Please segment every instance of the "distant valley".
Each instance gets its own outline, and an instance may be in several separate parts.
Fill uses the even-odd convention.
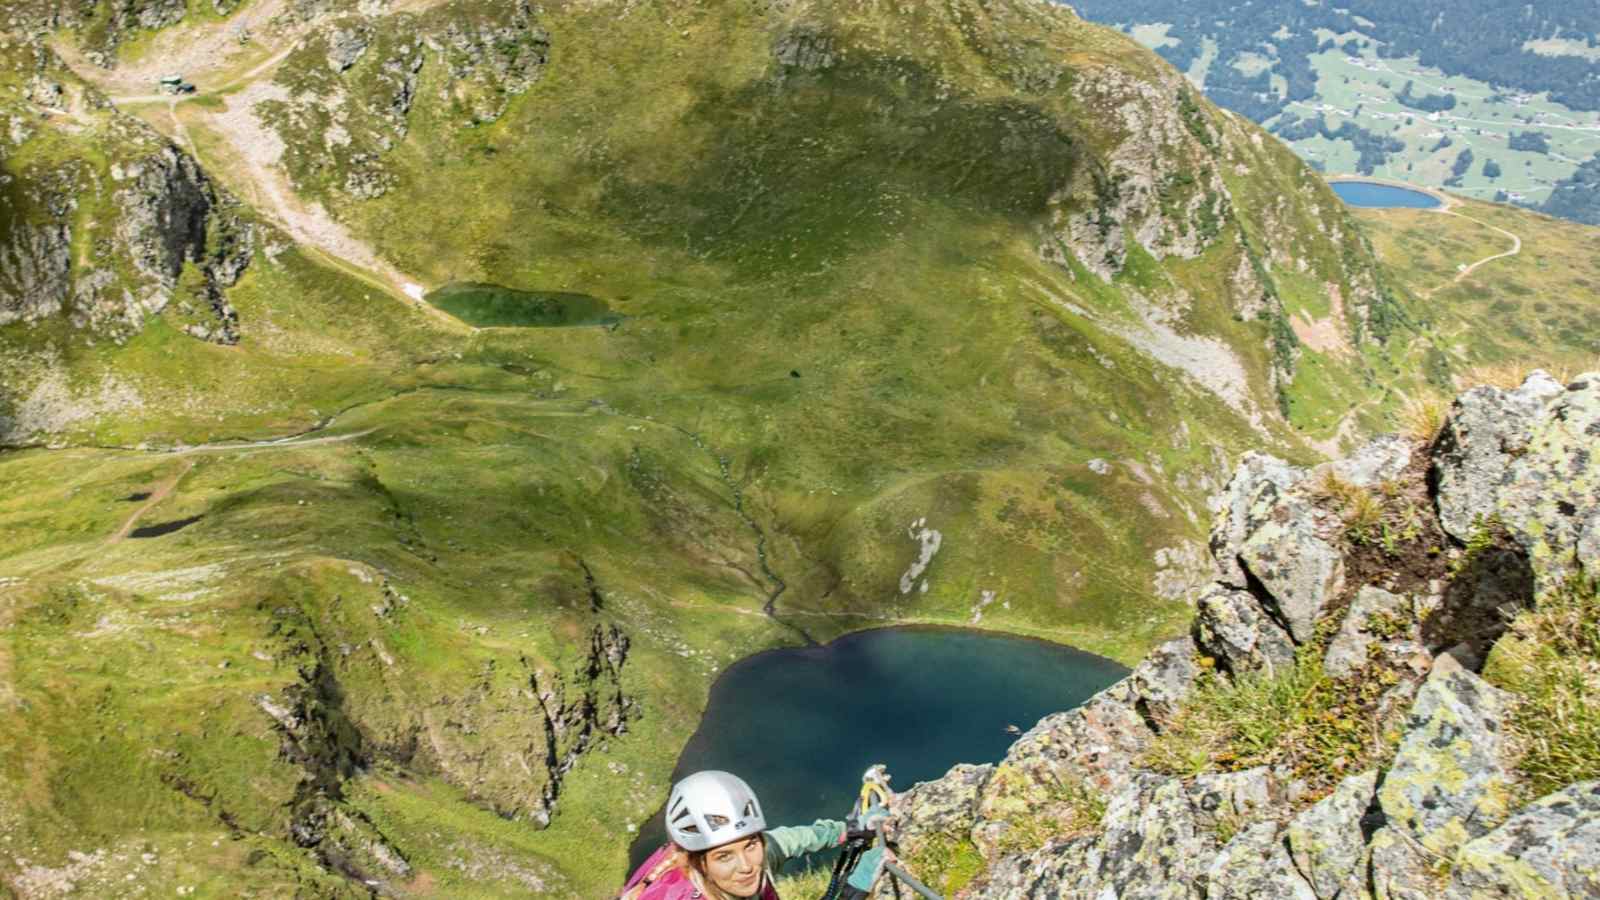
[[[1600,225],[1600,44],[1592,9],[1554,2],[1420,3],[1401,5],[1367,2],[1327,3],[1146,0],[1083,0],[1072,5],[1089,19],[1116,25],[1170,61],[1219,104],[1264,124],[1320,170],[1330,173],[1357,173],[1447,188],[1467,196],[1515,203],[1574,220]]]

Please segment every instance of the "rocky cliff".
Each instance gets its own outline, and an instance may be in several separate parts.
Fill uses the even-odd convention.
[[[117,113],[97,91],[75,78],[51,51],[35,41],[8,40],[0,52],[0,113],[8,124],[0,133],[0,157],[5,169],[0,209],[0,326],[62,318],[95,336],[121,342],[141,330],[148,317],[170,310],[180,328],[199,338],[229,345],[239,340],[239,319],[224,295],[246,269],[253,251],[253,231],[234,201],[219,189],[191,157],[137,120]]]
[[[1246,457],[1214,504],[1211,547],[1219,574],[1197,598],[1192,633],[1157,648],[1125,679],[1073,711],[1048,716],[1016,742],[999,765],[958,766],[941,780],[917,785],[901,796],[900,855],[957,897],[1367,898],[1589,896],[1600,890],[1600,760],[1593,755],[1594,723],[1580,711],[1597,685],[1595,577],[1600,576],[1600,501],[1594,457],[1600,450],[1600,373],[1584,374],[1565,386],[1537,371],[1516,389],[1478,387],[1458,397],[1441,430],[1426,442],[1381,437],[1348,458],[1306,470],[1258,453]]]

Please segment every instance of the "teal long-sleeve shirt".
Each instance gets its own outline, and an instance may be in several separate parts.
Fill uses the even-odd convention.
[[[847,827],[842,821],[819,819],[809,826],[794,826],[771,828],[765,832],[765,850],[768,870],[777,875],[789,861],[803,856],[838,847]],[[849,884],[862,890],[870,890],[883,851],[880,844],[875,846],[862,857],[847,879]]]
[[[845,823],[834,820],[819,819],[809,826],[791,826],[771,828],[765,832],[765,847],[767,866],[776,875],[791,860],[838,846],[845,832]]]

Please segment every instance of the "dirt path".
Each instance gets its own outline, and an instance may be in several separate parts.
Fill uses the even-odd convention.
[[[1475,261],[1459,269],[1454,278],[1449,282],[1437,286],[1422,294],[1423,298],[1430,298],[1440,290],[1460,283],[1480,267],[1493,261],[1518,255],[1522,248],[1522,241],[1519,236],[1509,231],[1454,211],[1448,207],[1436,210],[1439,214],[1457,217],[1497,232],[1510,239],[1513,243],[1509,250],[1494,254]]]
[[[180,470],[159,483],[151,493],[148,499],[129,516],[115,534],[107,541],[107,545],[113,545],[121,542],[128,536],[143,515],[166,499],[172,492],[178,483],[195,465],[194,461],[190,460],[184,462]]]
[[[119,108],[164,103],[169,111],[162,129],[294,240],[332,265],[405,301],[455,332],[476,330],[422,300],[428,291],[422,282],[383,259],[370,244],[356,237],[320,204],[297,197],[280,165],[284,141],[256,117],[256,105],[267,100],[287,100],[288,91],[270,80],[275,69],[291,54],[308,25],[272,35],[277,50],[235,75],[225,69],[240,52],[238,30],[264,28],[282,12],[285,0],[261,0],[227,22],[182,31],[184,43],[170,52],[151,48],[142,63],[105,70],[91,65],[70,47],[58,42],[57,51],[78,75],[98,86]],[[152,83],[168,72],[177,72],[201,85],[198,93],[181,97],[149,92]],[[198,97],[216,97],[226,92],[222,110],[188,102]],[[191,134],[191,127],[212,140],[197,142]]]
[[[1454,283],[1458,283],[1468,277],[1479,267],[1494,260],[1511,257],[1519,254],[1522,248],[1522,240],[1519,236],[1509,231],[1468,216],[1449,210],[1443,210],[1444,214],[1458,217],[1498,232],[1512,240],[1513,244],[1509,250],[1483,258],[1472,263],[1460,271],[1454,279]]]

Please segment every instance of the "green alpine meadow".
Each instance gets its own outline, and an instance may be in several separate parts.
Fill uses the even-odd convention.
[[[1448,194],[1441,210],[1352,210],[1278,138],[1218,106],[1133,38],[1042,0],[21,0],[0,14],[0,896],[611,898],[626,880],[629,844],[663,802],[718,675],[750,654],[897,624],[961,626],[1056,641],[1132,666],[1191,627],[1221,563],[1215,519],[1240,461],[1270,456],[1307,471],[1397,430],[1431,448],[1459,390],[1518,391],[1537,367],[1564,384],[1600,361],[1600,229]],[[1033,896],[984,870],[1120,815],[1116,792],[1076,769],[1046,790],[1051,816],[1010,815],[1010,839],[967,825],[907,826],[907,858],[975,896]],[[1512,636],[1475,669],[1569,707],[1595,649],[1540,650],[1574,620],[1593,630],[1592,584],[1547,581],[1539,554]],[[1351,543],[1350,584],[1393,568],[1444,580],[1449,556],[1518,547],[1512,507],[1457,528],[1406,531],[1408,503],[1436,517],[1421,468],[1395,470],[1383,504],[1396,544],[1374,531]],[[1300,700],[1206,650],[1197,702],[1143,705],[1152,723],[1179,717],[1139,765],[1191,780],[1238,756],[1206,701],[1238,709]],[[1545,752],[1535,797],[1596,776],[1592,721],[1575,760]],[[1333,620],[1282,658],[1302,686],[1319,684]],[[1353,493],[1332,483],[1315,495],[1343,536]],[[1592,568],[1593,545],[1540,538]],[[787,898],[821,893],[816,875],[778,885]]]

